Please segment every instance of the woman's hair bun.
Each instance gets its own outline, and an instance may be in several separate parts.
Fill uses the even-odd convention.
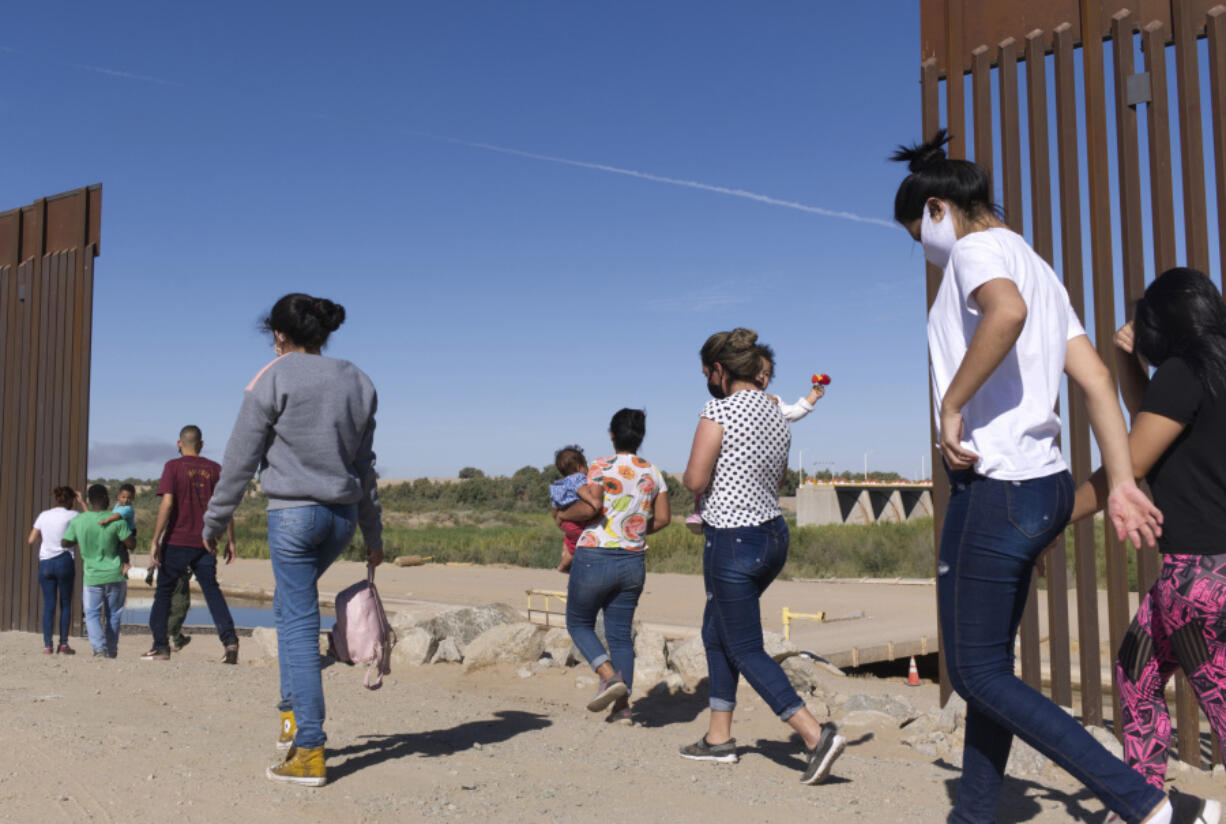
[[[754,345],[757,341],[758,335],[755,330],[737,327],[729,333],[728,345],[735,347],[745,347]]]
[[[329,333],[335,331],[345,321],[345,311],[344,307],[325,298],[315,298],[314,303],[314,308],[320,319],[321,326]]]
[[[311,349],[322,348],[327,342],[329,335],[343,323],[346,317],[344,307],[330,300],[301,293],[290,293],[279,299],[261,325],[268,333],[281,333],[293,343]]]
[[[730,331],[715,333],[708,338],[699,352],[703,365],[712,370],[717,364],[722,365],[729,375],[735,378],[752,381],[762,372],[764,356],[773,364],[773,352],[763,344],[758,344],[758,332],[741,326]]]
[[[925,143],[908,146],[900,145],[891,157],[892,161],[907,162],[909,172],[914,173],[927,169],[946,160],[947,156],[944,147],[952,139],[945,128],[940,128],[934,135],[932,139]]]

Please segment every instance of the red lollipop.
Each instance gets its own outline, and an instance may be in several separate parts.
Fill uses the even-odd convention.
[[[811,382],[816,385],[820,384],[824,386],[831,384],[831,379],[829,375],[824,373],[813,374]]]

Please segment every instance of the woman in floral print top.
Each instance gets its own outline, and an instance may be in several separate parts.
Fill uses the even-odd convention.
[[[567,609],[567,629],[578,648],[601,679],[596,696],[587,706],[594,713],[612,705],[609,721],[631,723],[629,696],[634,674],[634,654],[631,625],[645,579],[646,536],[667,526],[671,518],[665,480],[657,468],[636,454],[645,434],[645,413],[641,410],[621,409],[612,417],[610,432],[616,454],[591,462],[587,480],[601,488],[601,508],[597,513],[583,500],[558,514],[563,520],[591,520],[578,540],[568,584]],[[595,631],[596,617],[603,610],[608,650]]]
[[[612,456],[592,461],[588,475],[589,483],[601,486],[603,493],[603,507],[601,518],[587,527],[577,542],[577,547],[621,548],[634,551],[646,550],[646,535],[654,514],[658,493],[663,490],[666,504],[666,484],[660,471],[647,460],[631,453],[618,453]]]

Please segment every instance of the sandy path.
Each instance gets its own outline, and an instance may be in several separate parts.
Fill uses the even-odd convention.
[[[318,790],[273,785],[262,772],[275,755],[277,670],[274,662],[243,660],[237,668],[220,665],[217,641],[201,637],[169,663],[141,662],[144,638],[123,636],[117,660],[40,655],[40,638],[29,633],[0,633],[0,723],[6,746],[0,748],[0,821],[17,822],[414,821],[429,819],[507,821],[780,821],[942,822],[958,772],[944,761],[928,758],[899,743],[903,733],[889,725],[844,730],[852,742],[827,785],[806,788],[797,782],[800,761],[782,726],[751,691],[743,690],[736,732],[742,748],[742,763],[732,766],[685,761],[675,749],[702,734],[705,699],[700,696],[650,694],[638,700],[639,727],[611,727],[582,708],[591,688],[575,686],[584,669],[550,670],[522,679],[509,667],[464,675],[455,664],[398,668],[378,693],[362,690],[360,671],[339,665],[326,668],[330,785]],[[1099,821],[1101,807],[1065,775],[1049,767],[1038,779],[1010,782],[1000,821]],[[821,676],[828,691],[847,693],[895,692],[921,708],[936,704],[936,688],[907,688],[896,682]],[[1186,772],[1176,778],[1191,791],[1210,789],[1208,777]]]

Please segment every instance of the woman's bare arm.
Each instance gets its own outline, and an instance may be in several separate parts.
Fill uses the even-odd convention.
[[[1135,419],[1139,412],[1145,391],[1148,387],[1149,377],[1135,351],[1135,334],[1133,324],[1130,320],[1116,331],[1114,338],[1116,363],[1121,395],[1131,418]]]
[[[584,523],[591,520],[603,512],[603,487],[598,484],[586,484],[577,490],[580,500],[563,509],[557,511],[557,517],[562,520]]]
[[[671,510],[667,491],[661,490],[657,495],[653,503],[653,513],[651,521],[646,531],[646,534],[651,534],[659,531],[668,526],[671,520]]]
[[[706,417],[699,419],[686,469],[682,481],[684,486],[695,495],[703,494],[709,485],[722,445],[723,427]]]
[[[1140,412],[1128,437],[1133,470],[1138,478],[1144,477],[1184,430],[1185,424],[1153,413]],[[1073,512],[1069,522],[1074,522],[1102,509],[1106,505],[1108,495],[1106,475],[1103,467],[1099,469],[1077,488]]]
[[[1162,514],[1136,485],[1128,436],[1110,374],[1085,335],[1080,335],[1068,342],[1065,372],[1082,389],[1091,426],[1102,455],[1108,493],[1106,503],[1108,514],[1120,540],[1127,538],[1136,546],[1154,546],[1161,533]]]
[[[974,333],[963,358],[942,399],[940,414],[940,447],[946,463],[954,470],[971,468],[980,457],[964,448],[961,443],[963,425],[962,410],[1010,352],[1021,333],[1028,315],[1027,307],[1014,282],[1004,277],[998,277],[984,283],[972,292],[983,316]]]

